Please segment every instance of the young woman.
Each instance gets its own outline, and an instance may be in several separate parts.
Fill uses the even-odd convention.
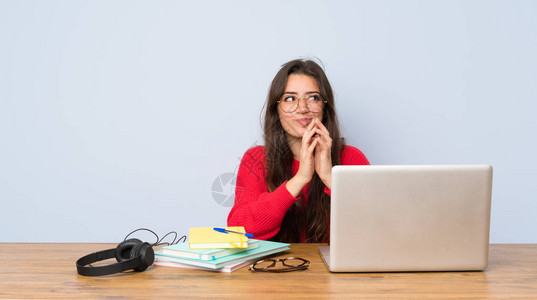
[[[259,146],[249,149],[243,157],[239,168],[236,185],[235,203],[228,217],[228,226],[244,226],[247,232],[254,234],[257,239],[291,242],[329,242],[329,226],[331,171],[333,165],[369,165],[368,161],[361,151],[354,147],[345,145],[340,133],[331,86],[322,68],[316,63],[310,60],[293,60],[283,65],[272,81],[267,100],[264,122],[264,136],[265,146]]]

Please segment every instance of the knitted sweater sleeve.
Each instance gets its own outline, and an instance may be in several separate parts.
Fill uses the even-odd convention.
[[[255,235],[255,239],[268,240],[279,232],[282,221],[286,213],[298,198],[293,197],[285,186],[286,181],[272,192],[268,191],[265,180],[265,159],[263,147],[259,146],[247,151],[241,161],[237,177],[235,193],[235,203],[228,216],[227,222],[229,226],[244,226],[246,231]]]

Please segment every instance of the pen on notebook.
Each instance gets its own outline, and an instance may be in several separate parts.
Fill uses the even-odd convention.
[[[230,232],[233,233],[242,234],[246,236],[246,237],[250,237],[253,238],[254,236],[253,234],[241,232],[227,229],[223,228],[213,228],[213,230],[224,233],[226,233],[226,234]]]

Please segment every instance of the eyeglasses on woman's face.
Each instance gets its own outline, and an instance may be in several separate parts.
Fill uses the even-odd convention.
[[[310,112],[315,113],[321,112],[324,106],[327,101],[323,100],[322,96],[318,93],[309,93],[301,97],[291,94],[285,94],[278,102],[284,112],[289,113],[296,111],[299,106],[300,100],[304,100],[307,108]]]
[[[310,262],[306,259],[295,257],[287,257],[289,258],[277,259],[268,259],[260,260],[251,265],[249,269],[250,271],[259,272],[273,272],[278,273],[295,271],[304,270],[308,269]],[[278,261],[282,263],[282,266],[277,266]]]

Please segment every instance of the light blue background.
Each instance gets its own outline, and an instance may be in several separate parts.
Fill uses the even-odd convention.
[[[185,234],[190,226],[225,225],[229,208],[214,201],[215,179],[232,176],[245,149],[261,141],[260,114],[270,83],[282,63],[298,57],[320,57],[335,91],[338,111],[347,143],[359,147],[374,164],[453,164],[482,163],[494,165],[491,242],[537,242],[536,166],[537,58],[537,1],[83,1],[0,1],[0,242],[117,242],[137,227],[150,227],[162,235],[173,229]],[[230,195],[233,187],[227,184],[221,195]]]

